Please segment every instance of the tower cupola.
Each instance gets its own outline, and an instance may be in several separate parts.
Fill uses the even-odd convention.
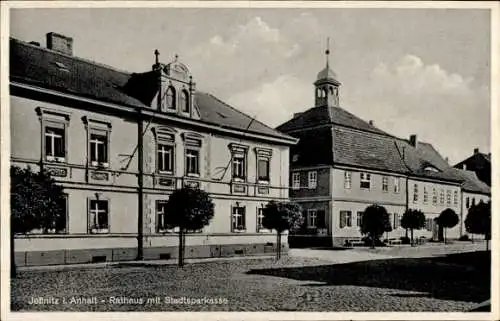
[[[338,80],[336,73],[329,67],[329,56],[330,52],[329,47],[329,39],[327,39],[327,48],[325,52],[326,60],[326,64],[325,68],[318,73],[317,78],[314,84],[315,86],[315,106],[318,107],[326,106],[327,107],[339,107],[339,88],[341,84]]]

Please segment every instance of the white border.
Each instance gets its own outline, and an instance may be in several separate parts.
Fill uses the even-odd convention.
[[[500,157],[495,153],[500,153],[500,130],[499,59],[500,55],[499,38],[499,3],[492,1],[469,1],[465,2],[419,1],[412,2],[396,1],[392,2],[374,1],[340,1],[336,2],[316,1],[301,2],[271,1],[254,2],[250,1],[127,1],[5,1],[1,3],[1,48],[0,65],[1,69],[0,90],[2,101],[0,113],[1,147],[0,157],[1,163],[1,192],[0,196],[1,216],[0,226],[1,230],[1,293],[1,320],[65,320],[69,317],[78,320],[116,320],[133,319],[156,320],[285,320],[496,320],[500,319],[499,273],[500,219]],[[491,119],[492,165],[493,169],[492,176],[493,229],[492,244],[492,313],[350,313],[331,312],[325,313],[291,312],[262,313],[232,312],[187,313],[171,312],[152,313],[148,312],[106,313],[10,313],[9,241],[9,189],[10,184],[9,173],[10,138],[9,115],[9,66],[8,62],[9,42],[9,8],[52,8],[54,7],[75,8],[147,8],[158,7],[211,8],[215,7],[224,8],[369,8],[445,8],[468,9],[491,9],[491,64],[492,68],[491,83]]]

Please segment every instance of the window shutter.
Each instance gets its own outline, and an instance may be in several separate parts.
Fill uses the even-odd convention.
[[[325,216],[325,211],[323,210],[318,210],[317,213],[317,227],[320,228],[324,228],[326,227]]]
[[[346,212],[342,211],[340,213],[340,228],[343,228],[345,225],[345,213]]]

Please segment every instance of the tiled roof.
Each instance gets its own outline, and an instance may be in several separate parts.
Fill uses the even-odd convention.
[[[307,127],[319,125],[332,124],[348,127],[365,131],[387,135],[390,135],[363,120],[340,107],[327,107],[324,106],[320,107],[314,107],[300,114],[276,128],[279,130],[285,132],[289,132]]]
[[[490,195],[491,191],[490,187],[479,179],[474,171],[463,170],[454,168],[454,172],[464,180],[463,185],[463,189],[468,192],[486,194]]]
[[[457,175],[430,143],[418,142],[415,148],[406,140],[395,137],[381,130],[339,107],[314,107],[297,116],[277,128],[282,131],[300,139],[298,145],[292,148],[292,154],[300,154],[298,162],[292,162],[292,166],[311,166],[316,161],[316,165],[330,165],[339,164],[377,170],[407,174],[417,177],[443,180],[457,183],[462,181],[461,177]]]
[[[457,176],[449,165],[435,149],[431,144],[424,142],[418,142],[415,148],[407,140],[397,139],[396,142],[398,148],[404,156],[405,165],[411,170],[412,175],[425,178],[431,178],[449,181],[458,182],[462,181],[461,177]]]
[[[370,168],[379,170],[403,173],[408,171],[397,148],[392,138],[367,132],[358,131],[348,128],[334,127],[333,132],[334,132],[333,155],[334,163]]]
[[[148,108],[156,93],[157,89],[153,72],[148,72],[137,74],[120,71],[108,66],[57,52],[10,38],[10,80],[37,86],[83,97],[91,98],[106,102],[114,103],[132,107]],[[250,117],[209,94],[198,91],[195,95],[195,104],[199,111],[202,122],[226,128],[241,130],[293,141],[293,138],[278,131]]]

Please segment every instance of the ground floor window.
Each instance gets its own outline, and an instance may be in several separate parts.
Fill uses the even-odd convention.
[[[433,231],[434,224],[434,220],[430,218],[426,218],[425,223],[425,229],[428,231]]]
[[[352,212],[350,211],[340,211],[340,228],[349,227],[353,226],[352,225]]]
[[[400,215],[398,213],[394,213],[393,226],[394,230],[395,229],[399,228],[400,224],[401,220],[400,222]]]
[[[156,232],[160,233],[165,232],[167,232],[167,228],[165,223],[166,211],[166,206],[167,202],[165,201],[157,201],[156,204]]]
[[[358,211],[357,214],[357,226],[360,227],[361,227],[362,223],[363,211]]]
[[[109,205],[108,200],[90,200],[89,205],[89,227],[90,233],[109,233]]]
[[[233,206],[232,209],[231,218],[232,216],[232,232],[241,232],[246,230],[246,228],[245,207],[241,206]]]

